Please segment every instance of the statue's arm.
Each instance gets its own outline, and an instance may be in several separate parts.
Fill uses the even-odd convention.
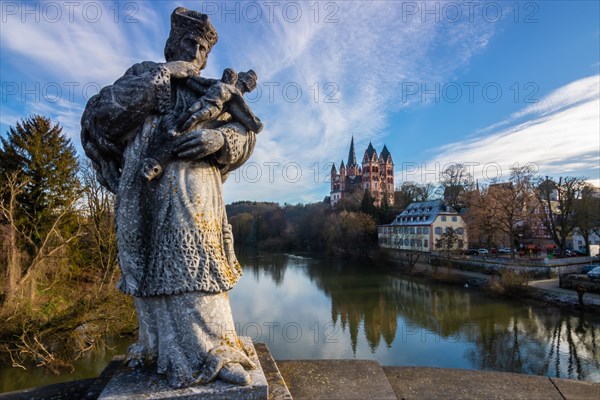
[[[164,65],[147,62],[133,65],[121,78],[112,85],[105,87],[96,95],[89,100],[83,115],[82,122],[88,121],[94,128],[94,135],[103,137],[114,142],[118,142],[126,135],[140,126],[148,115],[168,112],[170,105],[170,72]]]
[[[223,166],[224,172],[229,172],[238,168],[248,160],[252,154],[256,143],[256,133],[245,128],[242,124],[235,122],[231,122],[217,129],[222,133],[224,143],[220,150],[215,153],[215,158],[217,162]]]
[[[128,139],[134,135],[149,115],[166,113],[170,107],[170,72],[164,65],[150,62],[145,62],[134,65],[120,78],[112,85],[105,87],[96,95],[89,100],[81,120],[82,127],[81,136],[82,144],[86,154],[90,157],[97,172],[99,181],[114,193],[117,187],[123,151]]]

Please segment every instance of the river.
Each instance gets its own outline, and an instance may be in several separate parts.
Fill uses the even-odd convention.
[[[367,263],[341,261],[282,254],[255,255],[241,254],[245,274],[229,296],[238,332],[258,342],[266,342],[275,359],[375,359],[383,365],[398,366],[421,366],[513,372],[600,382],[600,316],[570,312],[551,306],[543,307],[491,297],[477,289],[437,284],[417,279],[393,276]],[[97,376],[113,355],[124,352],[131,339],[109,341],[107,345],[77,361],[74,373],[55,376],[36,370],[25,371],[14,368],[0,368],[0,392],[70,380]]]

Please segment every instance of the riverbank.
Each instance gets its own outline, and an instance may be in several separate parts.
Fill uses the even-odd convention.
[[[403,267],[395,266],[391,268],[393,274],[401,277],[406,276],[419,277],[441,283],[480,288],[493,296],[499,296],[511,299],[526,299],[541,305],[547,305],[564,308],[573,311],[581,311],[577,291],[559,288],[559,278],[534,280],[530,280],[526,277],[508,273],[503,276],[496,274],[488,274],[422,263],[417,263],[410,269]],[[584,311],[593,313],[600,314],[600,295],[593,293],[586,293],[583,298],[584,304]]]
[[[573,400],[596,400],[600,395],[600,384],[566,379],[498,372],[420,367],[386,367],[373,360],[282,360],[274,361],[265,343],[258,343],[256,347],[261,365],[266,375],[269,386],[269,400],[314,399],[361,399],[370,398],[395,400],[400,399],[451,399],[459,400],[474,399]],[[0,394],[0,400],[24,400],[56,398],[94,400],[98,397],[115,372],[121,368],[122,358],[114,359],[98,378],[83,380],[8,393]]]

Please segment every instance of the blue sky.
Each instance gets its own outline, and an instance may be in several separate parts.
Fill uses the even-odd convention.
[[[204,77],[220,77],[223,68],[254,69],[260,78],[259,92],[248,95],[248,101],[265,124],[250,162],[230,177],[225,187],[226,202],[248,199],[295,203],[321,200],[329,191],[327,177],[332,163],[346,159],[350,138],[354,135],[359,159],[370,140],[379,152],[386,143],[394,158],[397,184],[404,180],[435,181],[443,167],[454,162],[466,163],[479,181],[507,178],[510,165],[533,163],[541,175],[583,175],[598,185],[600,181],[600,13],[598,1],[447,2],[367,1],[174,2],[170,1],[75,2],[57,1],[38,2],[6,1],[1,3],[0,46],[0,132],[3,136],[10,125],[32,113],[42,113],[61,123],[79,149],[79,120],[87,98],[119,78],[130,65],[143,60],[163,61],[163,46],[168,33],[170,12],[179,5],[208,13],[219,34],[219,41],[211,53]]]

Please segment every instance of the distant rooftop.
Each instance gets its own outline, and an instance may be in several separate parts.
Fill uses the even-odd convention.
[[[445,204],[440,198],[439,200],[434,200],[422,202],[414,202],[408,205],[406,209],[396,216],[395,220],[389,225],[429,225],[436,219],[438,215],[458,215],[457,211],[450,206]]]

